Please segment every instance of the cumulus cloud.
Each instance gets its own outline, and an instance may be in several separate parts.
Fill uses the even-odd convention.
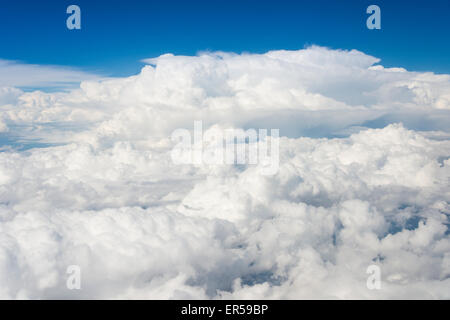
[[[67,129],[73,132],[95,127],[95,137],[100,142],[110,139],[145,139],[149,136],[168,136],[175,128],[191,127],[194,120],[203,120],[206,126],[218,124],[247,128],[280,128],[282,135],[293,137],[305,136],[316,137],[344,136],[357,131],[362,127],[381,128],[391,123],[401,122],[408,128],[416,130],[432,130],[449,131],[448,124],[450,120],[450,75],[410,72],[400,68],[385,68],[377,63],[381,60],[355,50],[350,51],[332,50],[320,47],[312,47],[304,50],[292,51],[273,51],[263,54],[204,53],[194,57],[163,55],[157,58],[144,60],[150,65],[144,67],[140,74],[128,78],[103,81],[83,81],[79,89],[66,93],[29,92],[2,103],[4,130],[8,128],[11,135],[26,136],[66,143],[73,135],[67,136]],[[51,124],[50,134],[46,124]],[[14,127],[21,128],[14,133]],[[90,132],[89,139],[94,137]]]
[[[381,67],[378,59],[355,50],[345,51],[312,47],[296,51],[275,51],[261,54],[204,53],[194,57],[166,55],[150,60],[139,75],[121,79],[83,82],[79,89],[60,93],[24,92],[9,86],[0,90],[1,123],[5,141],[0,157],[0,298],[12,299],[87,298],[249,298],[253,299],[346,298],[450,298],[450,242],[448,229],[450,210],[450,147],[449,126],[450,76]],[[176,165],[170,157],[175,143],[169,138],[172,131],[179,128],[192,129],[194,120],[203,120],[206,132],[220,128],[280,128],[279,171],[274,175],[261,175],[261,165]],[[68,290],[66,268],[77,264],[82,270],[82,290]],[[368,290],[366,269],[371,265],[380,266],[382,274],[382,290]],[[16,145],[29,143],[25,151]]]

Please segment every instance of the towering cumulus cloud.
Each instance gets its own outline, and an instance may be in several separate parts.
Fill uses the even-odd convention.
[[[206,53],[193,57],[165,55],[147,61],[140,74],[126,78],[82,82],[79,89],[52,93],[38,91],[26,92],[12,86],[0,87],[0,298],[12,299],[91,298],[254,298],[446,298],[450,298],[450,76],[382,67],[378,59],[355,50],[347,51],[311,47],[296,51],[274,51],[263,54]],[[170,135],[177,129],[193,130],[194,121],[202,121],[204,134],[223,129],[279,129],[279,165],[276,174],[261,175],[261,163],[236,165],[208,164],[176,164],[170,156],[175,144]],[[69,290],[66,285],[68,265],[81,269],[81,290]],[[381,272],[381,288],[367,286],[368,266],[377,266]]]

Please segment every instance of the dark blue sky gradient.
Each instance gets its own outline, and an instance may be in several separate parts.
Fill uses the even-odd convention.
[[[380,58],[383,65],[404,67],[410,70],[450,73],[450,0],[391,0],[387,1],[371,0],[297,1],[229,0],[155,1],[133,0],[42,0],[0,0],[0,58],[39,64],[49,64],[73,66],[111,76],[121,76],[138,73],[142,65],[139,60],[168,53],[192,55],[205,50],[261,53],[275,49],[298,49],[312,44],[343,49],[357,49]],[[69,31],[66,27],[66,7],[71,4],[80,5],[82,13],[82,30]],[[382,18],[382,30],[367,30],[366,25],[366,8],[371,4],[380,5]]]

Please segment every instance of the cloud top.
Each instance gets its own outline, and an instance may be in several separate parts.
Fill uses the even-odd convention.
[[[346,51],[312,47],[296,51],[274,51],[263,54],[204,53],[194,57],[167,55],[148,60],[140,74],[128,78],[81,82],[80,88],[63,93],[25,92],[10,85],[0,89],[0,128],[5,142],[0,153],[0,299],[92,298],[151,298],[156,299],[223,298],[263,299],[338,298],[450,298],[450,242],[448,229],[450,210],[450,75],[411,72],[401,68],[384,68],[378,59],[355,50]],[[171,133],[178,128],[192,129],[194,119],[203,121],[206,132],[228,128],[280,128],[280,163],[277,175],[260,175],[261,165],[176,165],[171,158]],[[76,264],[82,269],[82,290],[68,290],[66,268]],[[369,265],[380,266],[382,274],[382,290],[369,290],[366,285]]]

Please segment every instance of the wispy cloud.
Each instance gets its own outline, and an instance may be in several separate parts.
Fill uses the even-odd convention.
[[[81,81],[88,80],[93,80],[103,78],[99,75],[83,71],[72,67],[49,65],[28,64],[20,61],[0,59],[0,87],[38,88],[71,88],[77,86]]]

